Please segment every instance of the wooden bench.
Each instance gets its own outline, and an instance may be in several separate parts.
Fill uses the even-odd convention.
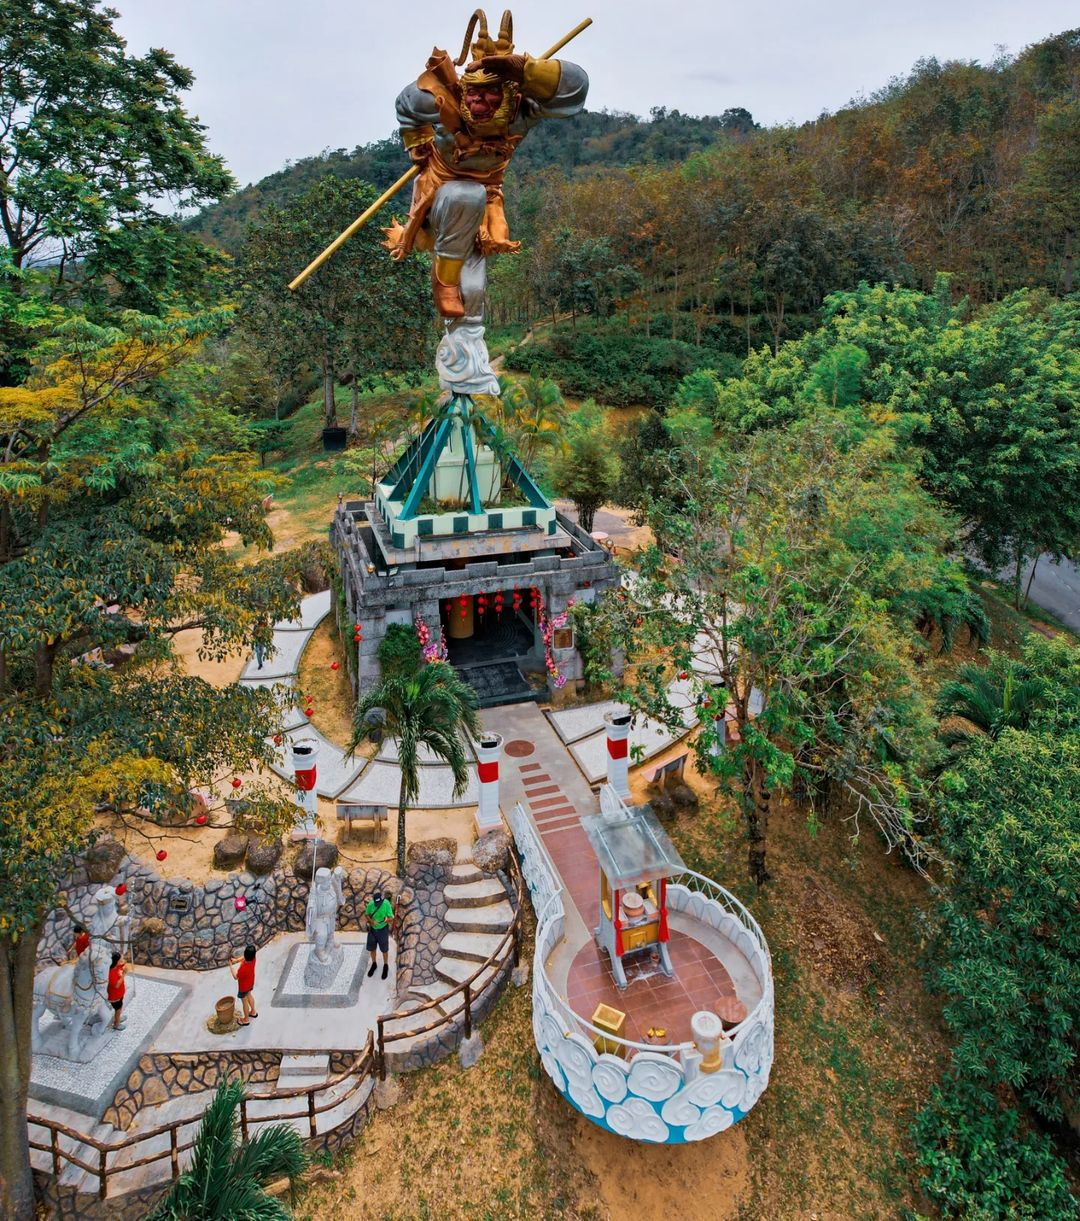
[[[373,832],[373,841],[377,838],[380,830],[385,831],[387,816],[387,806],[338,801],[336,805],[336,815],[338,820],[347,822],[347,837],[351,839],[353,832],[353,823],[357,821],[370,824]]]
[[[683,753],[664,763],[644,771],[644,776],[649,784],[658,784],[664,788],[673,779],[682,780],[688,752],[684,751]]]

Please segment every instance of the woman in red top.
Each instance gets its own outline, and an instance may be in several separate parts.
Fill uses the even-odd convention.
[[[90,937],[85,927],[81,924],[74,924],[74,937],[73,957],[77,957],[83,953],[90,945]]]
[[[114,1010],[113,1030],[122,1030],[126,1025],[126,1019],[122,1019],[122,1010],[124,1001],[125,985],[123,977],[125,969],[120,953],[113,952],[108,976],[107,997]]]
[[[238,996],[242,1005],[242,1015],[238,1020],[239,1025],[246,1026],[249,1020],[258,1016],[252,994],[255,980],[255,970],[256,948],[252,943],[245,947],[243,958],[230,959],[230,969],[238,985]]]

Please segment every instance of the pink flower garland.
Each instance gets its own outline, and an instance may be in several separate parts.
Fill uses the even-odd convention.
[[[429,664],[436,661],[443,661],[449,658],[444,629],[440,629],[440,637],[437,642],[432,641],[430,631],[423,619],[417,616],[414,621],[417,636],[425,662]]]
[[[574,599],[568,599],[568,610],[550,618],[547,614],[541,593],[537,587],[531,589],[531,605],[535,612],[540,629],[544,646],[546,668],[553,681],[554,688],[559,689],[565,686],[566,678],[559,670],[554,658],[552,646],[554,630],[564,627],[568,620],[569,608],[574,605]]]

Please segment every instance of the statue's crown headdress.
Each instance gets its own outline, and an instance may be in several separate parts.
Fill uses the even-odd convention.
[[[465,63],[467,59],[472,62],[491,55],[510,55],[513,51],[513,20],[510,10],[505,10],[502,16],[498,38],[493,40],[488,31],[487,18],[484,10],[476,9],[470,19],[460,55],[455,62],[459,66]],[[494,83],[502,79],[496,74],[480,68],[464,73],[460,79],[464,86]]]

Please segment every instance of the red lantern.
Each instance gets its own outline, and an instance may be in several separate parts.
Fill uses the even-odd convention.
[[[333,661],[330,666],[331,670],[336,671],[340,668],[338,661]]]
[[[166,859],[168,854],[166,850],[162,849],[156,853],[156,859],[160,862]]]
[[[238,777],[234,777],[231,782],[232,789],[238,789],[242,786],[243,780]]]
[[[678,673],[678,678],[683,681],[687,680],[688,676],[687,671],[683,670]]]
[[[306,716],[311,717],[314,711],[313,707],[309,705],[304,710]]]
[[[280,746],[282,743],[283,739],[281,734],[275,734],[273,737],[273,741],[275,745]]]
[[[117,896],[121,897],[127,893],[127,886],[125,883],[121,883],[115,888],[115,892]]]
[[[204,825],[207,821],[207,814],[198,814],[194,820],[197,825]]]

